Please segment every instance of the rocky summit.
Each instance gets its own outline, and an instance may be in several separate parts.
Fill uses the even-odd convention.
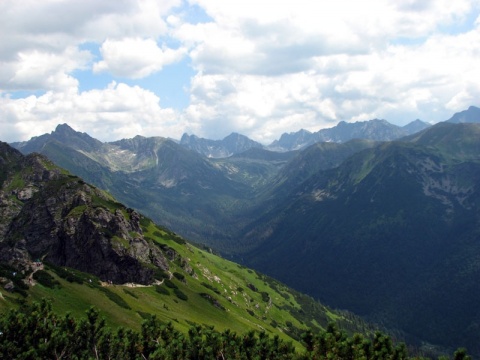
[[[148,284],[153,282],[155,270],[168,270],[167,261],[159,248],[143,236],[140,224],[142,217],[135,211],[116,202],[106,193],[55,166],[45,157],[36,153],[25,156],[4,143],[0,143],[0,261],[9,264],[19,271],[30,271],[33,263],[39,260],[62,266],[70,267],[96,275],[102,280],[114,283],[125,283],[129,282]]]

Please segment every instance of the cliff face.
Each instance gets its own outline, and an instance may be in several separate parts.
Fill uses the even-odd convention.
[[[103,192],[80,179],[63,172],[41,155],[33,154],[25,157],[5,144],[0,145],[0,169],[2,176],[0,184],[0,261],[10,264],[20,270],[28,270],[32,260],[41,259],[59,266],[66,266],[97,275],[101,280],[117,283],[134,282],[144,284],[153,283],[156,267],[166,271],[168,267],[167,261],[160,249],[150,240],[145,239],[140,225],[141,215],[116,202]]]

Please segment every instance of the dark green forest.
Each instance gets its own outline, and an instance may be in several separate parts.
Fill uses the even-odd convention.
[[[223,359],[356,359],[392,359],[424,359],[420,356],[409,356],[405,343],[394,344],[390,337],[377,331],[371,339],[359,334],[349,336],[332,323],[326,330],[318,333],[307,331],[302,336],[304,349],[297,349],[289,342],[282,341],[277,335],[272,337],[264,332],[250,331],[244,334],[238,334],[229,330],[218,332],[212,327],[193,325],[186,334],[176,330],[171,323],[162,323],[154,315],[143,321],[140,332],[121,327],[114,330],[106,326],[105,321],[97,310],[90,308],[82,319],[77,319],[68,314],[61,317],[53,312],[51,304],[45,300],[5,312],[0,318],[0,358],[5,359]],[[458,349],[453,355],[454,360],[471,359],[464,349]]]

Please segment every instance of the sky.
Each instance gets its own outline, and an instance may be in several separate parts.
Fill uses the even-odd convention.
[[[340,121],[354,122],[379,118],[401,126],[418,118],[431,123],[446,120],[454,114],[480,102],[480,0],[274,0],[0,0],[0,141],[23,141],[54,130],[57,125],[65,123],[102,141],[110,141],[137,136],[159,136],[179,139],[184,132],[211,139],[221,139],[233,132],[238,132],[267,145],[284,133],[305,129],[312,131],[333,127]]]

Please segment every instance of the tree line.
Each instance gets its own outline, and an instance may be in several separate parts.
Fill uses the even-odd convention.
[[[175,329],[171,323],[164,324],[154,316],[144,320],[139,331],[121,327],[115,330],[107,327],[105,321],[94,308],[89,309],[83,319],[77,319],[68,314],[61,316],[52,311],[51,303],[47,299],[7,311],[0,315],[0,358],[7,359],[146,359],[178,360],[183,359],[207,359],[224,360],[228,359],[255,360],[265,359],[304,360],[344,359],[381,360],[422,359],[418,357],[409,357],[405,344],[394,345],[390,337],[378,332],[371,339],[359,334],[349,336],[332,323],[326,330],[318,333],[310,331],[305,332],[302,337],[304,349],[296,349],[291,342],[286,342],[277,336],[270,336],[264,332],[250,331],[244,334],[238,334],[229,330],[219,332],[208,326],[195,325],[185,334]],[[472,360],[463,348],[454,353],[454,360]]]

